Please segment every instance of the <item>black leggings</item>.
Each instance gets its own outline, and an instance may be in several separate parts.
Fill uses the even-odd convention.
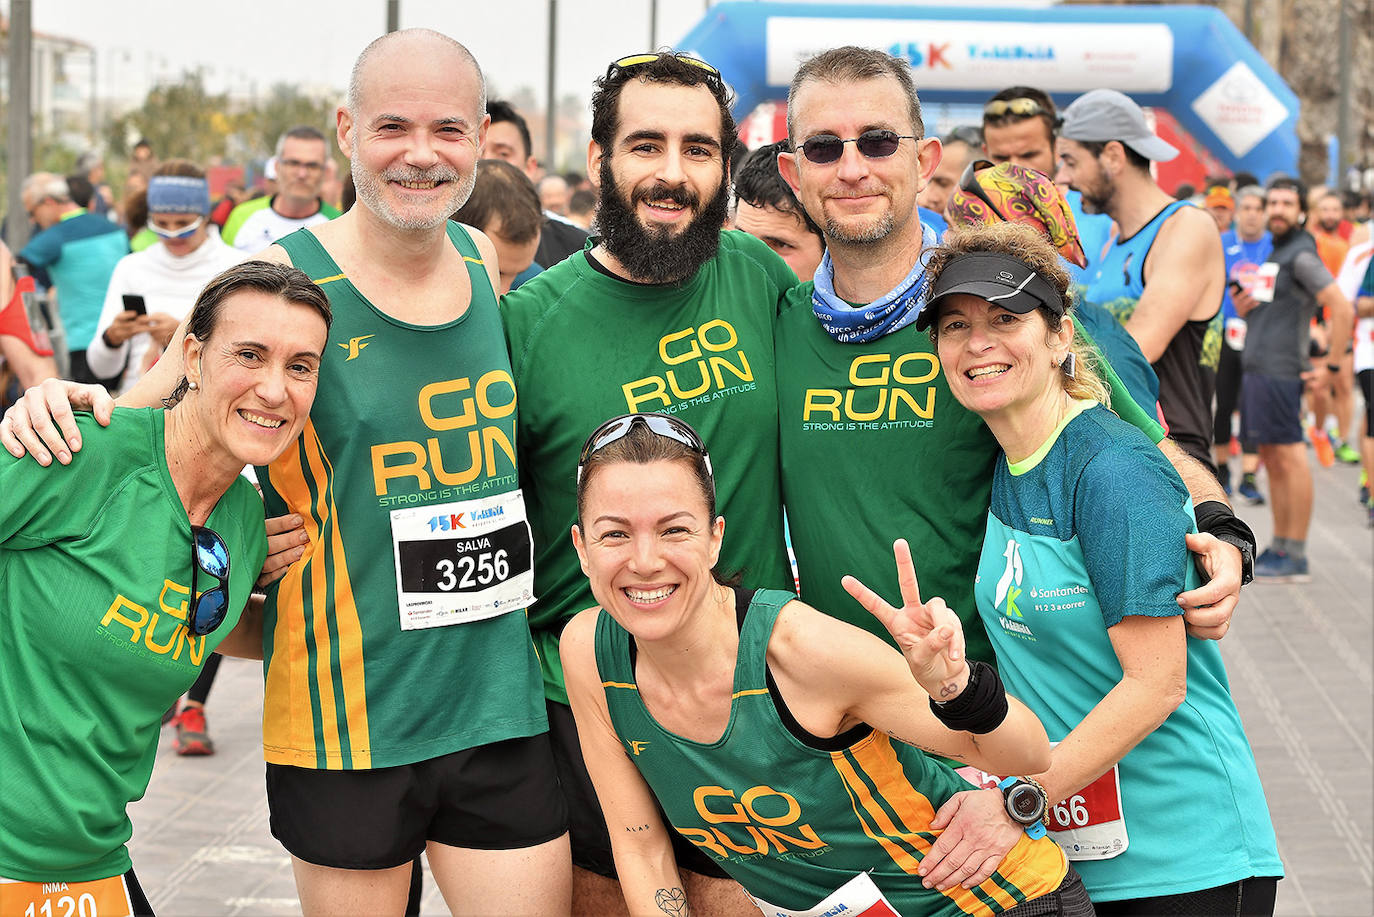
[[[129,895],[133,917],[155,917],[154,913],[138,880],[132,867],[123,876]]]
[[[197,679],[187,693],[186,700],[204,706],[218,670],[222,657],[216,653],[212,653]]]
[[[1140,898],[1096,903],[1097,917],[1220,917],[1272,917],[1275,905],[1277,877],[1253,877],[1226,885],[1198,891],[1165,896]]]
[[[1216,378],[1215,396],[1216,400],[1216,410],[1214,420],[1213,442],[1219,446],[1229,443],[1232,436],[1232,415],[1238,408],[1238,402],[1243,376],[1241,353],[1223,343]],[[1242,441],[1243,453],[1252,454],[1257,452],[1257,446],[1252,442]]]

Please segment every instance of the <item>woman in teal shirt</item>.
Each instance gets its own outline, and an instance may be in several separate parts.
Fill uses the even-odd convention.
[[[1074,344],[1068,275],[1045,237],[1019,225],[1003,224],[953,233],[932,260],[932,297],[916,326],[930,329],[953,396],[985,420],[1006,455],[997,465],[975,596],[1007,687],[1040,717],[1055,745],[1049,770],[1034,776],[1047,794],[1049,827],[1083,878],[1099,914],[1270,914],[1282,868],[1259,779],[1215,643],[1187,637],[1176,595],[1198,582],[1182,536],[1196,530],[1188,492],[1155,447],[1105,407],[1106,391]]]

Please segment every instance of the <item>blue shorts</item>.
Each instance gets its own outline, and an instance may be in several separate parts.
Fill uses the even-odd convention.
[[[1241,416],[1241,437],[1243,442],[1252,442],[1262,446],[1299,443],[1304,440],[1301,422],[1301,398],[1304,386],[1302,380],[1275,377],[1249,372],[1243,375],[1240,404]]]

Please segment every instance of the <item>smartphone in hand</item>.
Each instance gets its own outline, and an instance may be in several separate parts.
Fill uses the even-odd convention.
[[[146,315],[146,305],[144,297],[139,294],[122,294],[123,307],[127,311],[132,311],[139,315]]]

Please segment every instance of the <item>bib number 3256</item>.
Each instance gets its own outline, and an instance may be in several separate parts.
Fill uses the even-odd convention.
[[[531,535],[520,490],[476,500],[391,511],[401,630],[412,630],[475,622],[529,606],[534,601]]]

